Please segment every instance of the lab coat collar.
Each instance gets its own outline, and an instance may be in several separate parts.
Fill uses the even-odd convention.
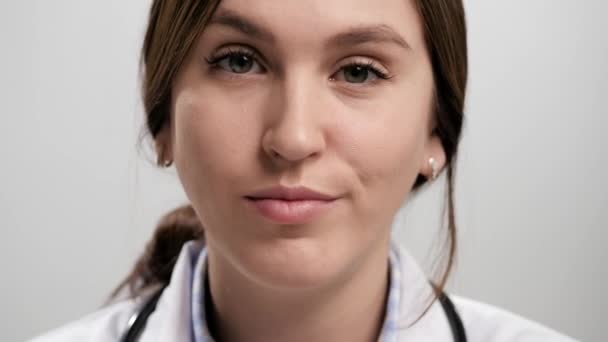
[[[173,270],[169,285],[165,288],[154,312],[150,317],[140,340],[142,342],[151,342],[170,341],[181,342],[192,341],[192,320],[190,307],[192,295],[192,278],[195,265],[198,256],[203,247],[203,243],[196,241],[189,241],[182,248]]]
[[[399,259],[400,270],[401,274],[399,313],[399,327],[397,335],[397,341],[415,341],[419,342],[430,341],[453,341],[453,336],[445,313],[439,301],[435,300],[429,308],[430,303],[434,298],[434,290],[426,275],[413,256],[404,248],[393,241],[391,243],[391,249]],[[427,312],[421,317],[427,307],[429,307]]]

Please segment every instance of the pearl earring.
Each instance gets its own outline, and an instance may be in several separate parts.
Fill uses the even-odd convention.
[[[428,161],[430,165],[432,172],[431,176],[431,180],[435,180],[438,177],[439,169],[437,165],[437,162],[432,156]]]
[[[163,155],[159,155],[157,158],[157,164],[158,166],[167,168],[171,166],[173,164],[173,160],[171,159],[165,160]]]

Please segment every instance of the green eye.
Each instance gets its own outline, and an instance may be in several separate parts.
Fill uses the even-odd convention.
[[[352,83],[363,83],[367,80],[370,75],[369,72],[369,68],[357,65],[351,65],[353,66],[348,66],[344,68],[344,77],[347,82]]]
[[[369,63],[362,63],[354,62],[356,63],[351,63],[342,67],[331,79],[344,82],[351,84],[361,84],[372,83],[381,80],[385,80],[391,78],[386,72],[381,70],[371,62]]]
[[[220,61],[219,65],[224,66],[223,64],[227,64],[224,69],[228,69],[235,73],[246,73],[250,71],[254,65],[254,61],[250,57],[243,55],[232,55],[227,57],[222,61]]]
[[[211,58],[212,59],[206,59],[208,64],[217,69],[220,69],[226,72],[235,74],[260,73],[264,71],[264,69],[257,60],[253,52],[243,50],[234,50],[230,51],[227,51]]]

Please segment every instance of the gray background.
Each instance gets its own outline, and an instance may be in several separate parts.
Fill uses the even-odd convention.
[[[137,58],[149,4],[149,0],[57,1],[1,1],[0,6],[0,157],[0,304],[0,341],[19,341],[96,309],[127,270],[141,249],[159,215],[185,200],[174,170],[155,170],[149,149],[139,150],[136,143],[142,123],[138,89]],[[450,286],[454,292],[506,308],[585,341],[604,341],[608,280],[605,263],[608,256],[606,225],[608,220],[607,141],[608,113],[605,102],[608,95],[608,1],[569,1],[530,0],[506,1],[470,0],[466,2],[468,15],[471,71],[466,124],[459,164],[457,202],[461,244],[459,264]],[[436,184],[410,203],[397,221],[396,236],[427,266],[431,265],[433,240],[439,225],[441,187]]]

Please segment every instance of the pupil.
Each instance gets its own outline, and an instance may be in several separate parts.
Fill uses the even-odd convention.
[[[368,74],[368,70],[367,69],[360,66],[354,66],[347,69],[346,76],[347,81],[354,83],[360,83],[364,82],[367,78]]]
[[[234,56],[230,58],[230,66],[232,70],[233,71],[237,73],[244,73],[250,70],[252,66],[252,62],[250,58],[246,56]]]

